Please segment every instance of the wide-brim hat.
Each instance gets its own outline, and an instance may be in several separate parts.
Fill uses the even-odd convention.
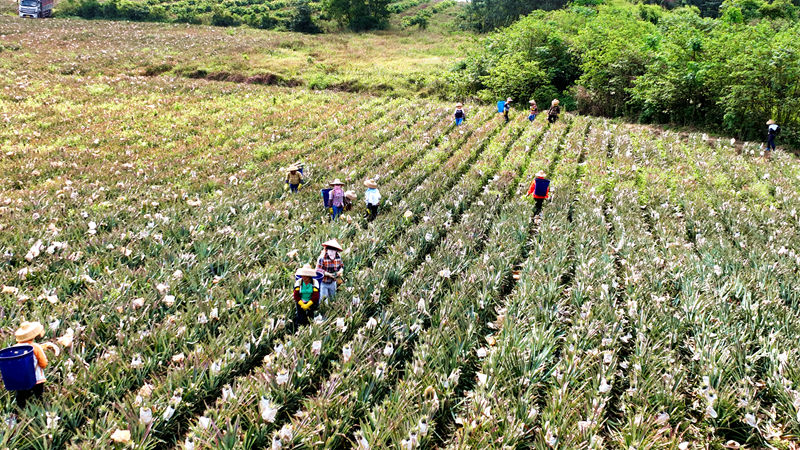
[[[344,184],[341,180],[337,178],[332,182],[329,184],[332,186],[340,185],[344,185]]]
[[[460,102],[455,105],[458,107],[463,107],[463,104]]]
[[[529,102],[529,104],[534,104],[536,103],[535,100],[531,99]]]
[[[364,182],[365,187],[370,188],[377,188],[378,186],[376,182],[373,180],[369,179]]]
[[[506,100],[506,103],[509,103],[513,101],[514,100],[510,97],[509,96]]]
[[[776,123],[774,120],[770,120],[765,123],[768,125],[772,125]]]
[[[536,178],[546,178],[546,174],[545,172],[540,170],[535,175]]]
[[[289,172],[296,171],[297,171],[301,168],[295,164],[291,164],[293,165],[288,166],[286,170]]]
[[[351,190],[349,190],[344,193],[344,195],[345,197],[351,200],[353,200],[357,199],[357,193]]]
[[[557,99],[554,99],[552,102],[553,105],[557,105],[561,102]]]
[[[20,328],[16,330],[15,335],[17,342],[23,342],[31,340],[37,337],[44,336],[44,328],[42,324],[38,321],[34,322],[26,322],[21,322]]]
[[[339,251],[343,251],[343,247],[340,245],[336,239],[332,239],[328,241],[327,241],[322,244],[323,247],[331,248],[335,249]]]
[[[296,271],[295,275],[298,276],[306,276],[313,277],[317,276],[317,271],[308,264],[306,264]]]

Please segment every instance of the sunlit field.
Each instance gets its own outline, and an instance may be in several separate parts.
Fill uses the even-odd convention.
[[[458,59],[454,49],[435,37],[384,45],[389,35],[311,37],[254,30],[69,20],[21,21],[5,15],[0,18],[0,322],[8,346],[21,320],[39,320],[62,353],[51,358],[43,403],[33,402],[11,422],[14,395],[0,392],[2,446],[15,449],[84,448],[563,448],[796,448],[800,414],[798,357],[800,234],[798,219],[800,175],[794,157],[779,150],[769,162],[759,156],[759,145],[662,131],[610,120],[566,114],[553,125],[515,110],[507,125],[492,105],[466,104],[467,121],[456,128],[451,104],[414,96],[376,95],[382,82],[398,92],[413,89],[404,77],[427,77]],[[315,261],[323,242],[334,237],[344,245],[344,285],[314,323],[292,331],[294,270]],[[336,177],[360,195],[353,210],[331,224],[319,194]],[[320,59],[338,73],[371,86],[363,92],[309,85]],[[542,169],[552,181],[551,198],[538,218],[526,193],[535,173]],[[377,220],[366,224],[362,182],[375,178],[384,197]],[[303,161],[308,182],[294,196],[284,189],[285,166]],[[242,75],[222,81],[184,73],[198,69]],[[247,81],[267,72],[299,83]]]

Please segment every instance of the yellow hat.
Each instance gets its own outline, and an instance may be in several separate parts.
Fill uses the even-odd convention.
[[[37,337],[41,337],[44,336],[44,329],[43,325],[39,322],[28,322],[26,321],[21,323],[20,328],[16,330],[15,335],[17,342],[24,342],[32,340]]]
[[[288,166],[286,170],[290,172],[294,171],[298,171],[299,169],[299,167],[295,164],[291,164],[293,165]]]
[[[315,277],[317,274],[316,270],[312,268],[309,264],[305,264],[305,265],[296,271],[296,276],[304,276]]]

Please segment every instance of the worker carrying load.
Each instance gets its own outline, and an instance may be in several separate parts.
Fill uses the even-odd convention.
[[[339,215],[343,212],[344,206],[344,191],[343,189],[344,183],[337,178],[334,181],[330,183],[331,189],[328,193],[328,205],[330,208],[332,220],[336,220]]]
[[[506,123],[509,122],[509,116],[512,99],[510,96],[509,98],[507,98],[503,106],[503,113],[504,119]]]
[[[39,399],[43,397],[45,381],[44,369],[49,364],[43,348],[48,348],[54,351],[57,356],[60,352],[58,347],[51,343],[41,344],[35,343],[36,338],[44,336],[44,328],[40,322],[30,322],[24,321],[15,332],[16,345],[0,351],[0,369],[6,389],[16,391],[16,405],[21,409],[25,408],[28,400],[32,397]]]
[[[323,249],[318,261],[316,270],[317,274],[322,276],[322,280],[320,285],[321,297],[322,300],[329,299],[333,300],[336,294],[338,284],[342,283],[343,267],[343,263],[339,253],[344,250],[335,238],[323,243]]]
[[[303,166],[297,163],[295,163],[290,165],[287,169],[287,173],[285,181],[285,189],[289,189],[293,193],[297,193],[300,186],[304,181],[303,170]]]
[[[765,152],[765,157],[770,160],[771,156],[771,152],[775,150],[775,140],[776,136],[780,133],[780,126],[776,124],[775,120],[770,120],[766,123],[768,128],[767,141]]]
[[[347,190],[344,194],[344,199],[343,210],[346,212],[351,211],[354,203],[357,199],[357,195],[355,191],[351,190]]]
[[[534,180],[529,188],[528,195],[532,195],[535,200],[535,205],[534,216],[539,215],[541,212],[544,200],[549,198],[550,180],[546,178],[546,175],[544,171],[539,171],[535,176]]]
[[[296,280],[293,290],[293,297],[296,308],[294,323],[295,328],[300,326],[309,324],[314,315],[319,308],[320,294],[319,283],[317,279],[317,271],[308,264],[306,264],[295,272]]]
[[[539,111],[538,112],[538,107],[535,101],[533,99],[529,101],[530,106],[530,110],[528,118],[530,122],[534,121]]]
[[[455,124],[458,126],[462,124],[465,119],[465,113],[463,109],[463,104],[459,102],[460,103],[457,103],[454,115],[455,119]]]
[[[551,103],[551,107],[548,111],[548,123],[554,123],[557,121],[560,114],[560,105],[559,107],[560,101],[557,99],[553,99]]]
[[[365,193],[365,197],[366,205],[368,210],[367,219],[368,222],[372,222],[377,216],[379,204],[381,199],[381,195],[378,189],[377,183],[374,180],[370,179],[364,182],[364,184],[367,189]]]

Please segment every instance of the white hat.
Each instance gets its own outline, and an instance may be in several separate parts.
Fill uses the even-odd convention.
[[[327,247],[335,249],[339,251],[343,251],[343,249],[336,239],[332,239],[328,241],[327,241],[322,244],[323,247]]]
[[[536,178],[546,178],[546,173],[544,171],[540,170],[535,175]]]
[[[766,124],[768,125],[772,125],[776,123],[774,120],[770,119]]]
[[[296,271],[295,275],[298,276],[306,276],[313,277],[317,276],[317,274],[316,270],[312,268],[309,264],[306,264]]]
[[[551,103],[553,104],[551,105],[557,105],[561,102],[557,99],[553,99]]]
[[[357,195],[355,191],[349,190],[344,193],[344,195],[345,197],[351,200],[353,200],[357,199]]]
[[[463,107],[463,104],[460,102],[455,105],[460,108],[461,107]]]
[[[510,97],[509,96],[506,100],[506,103],[509,103],[513,101],[514,100]]]
[[[344,184],[340,179],[336,178],[333,182],[330,183],[331,186],[340,185],[344,185]]]

